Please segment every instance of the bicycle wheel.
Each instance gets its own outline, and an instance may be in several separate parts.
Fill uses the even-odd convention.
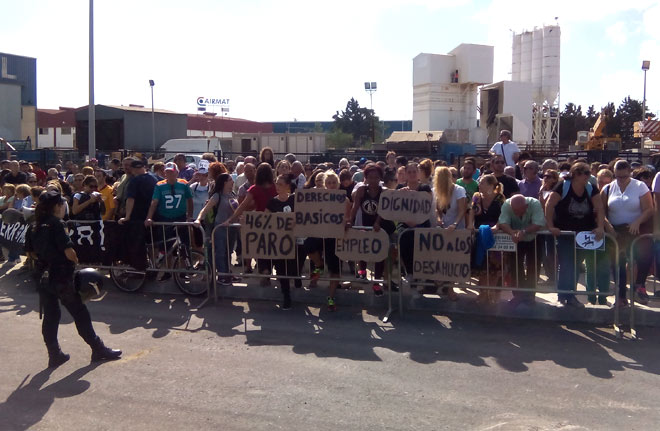
[[[199,296],[205,294],[208,289],[208,284],[209,276],[204,254],[196,251],[192,251],[190,260],[185,256],[176,256],[173,266],[177,269],[186,269],[196,271],[204,270],[204,273],[194,273],[178,272],[174,273],[174,278],[178,288],[187,295],[194,296]]]
[[[124,269],[120,268],[114,269],[114,268],[110,270],[110,276],[113,282],[119,290],[130,293],[138,291],[139,289],[143,287],[146,281],[146,272],[133,269]],[[120,261],[119,261],[115,264],[122,265],[124,264]]]

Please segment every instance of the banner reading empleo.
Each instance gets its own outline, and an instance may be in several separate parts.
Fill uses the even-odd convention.
[[[423,279],[456,282],[468,281],[470,277],[470,259],[472,244],[472,233],[467,230],[456,230],[450,231],[446,229],[432,228],[416,228],[415,233],[413,259],[413,276],[417,279]]]
[[[343,238],[345,229],[345,217],[347,196],[345,190],[307,189],[299,190],[295,193],[295,235],[299,237],[334,238]]]
[[[429,219],[432,213],[432,195],[427,192],[421,192],[409,190],[383,190],[380,195],[378,209],[378,215],[387,220],[405,222],[412,222],[416,224],[420,224]]]
[[[381,230],[377,232],[372,230],[367,231],[356,229],[351,229],[346,232],[344,237],[336,240],[335,254],[343,261],[354,261],[377,262],[383,261],[387,258],[389,247],[389,237],[385,231]]]
[[[294,226],[294,215],[291,213],[268,213],[252,211],[245,213],[245,221],[241,228],[242,253],[244,257],[259,259],[295,259],[295,254],[296,242],[293,234]]]

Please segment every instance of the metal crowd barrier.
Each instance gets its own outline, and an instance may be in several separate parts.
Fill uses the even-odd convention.
[[[303,282],[311,280],[312,264],[311,259],[308,259],[303,246],[297,242],[295,258],[298,275],[289,275],[289,265],[284,264],[285,273],[273,275],[272,270],[277,259],[261,259],[243,258],[236,253],[236,258],[240,266],[240,271],[236,272],[232,271],[232,256],[236,242],[240,237],[241,224],[235,223],[228,226],[216,225],[210,235],[210,249],[209,254],[212,259],[212,296],[215,302],[218,296],[218,287],[217,282],[219,277],[232,277],[264,279],[286,279]],[[373,271],[367,271],[367,279],[357,278],[352,270],[353,277],[344,277],[346,263],[339,258],[339,277],[326,276],[329,267],[325,266],[325,273],[316,280],[316,282],[348,282],[352,284],[377,283],[387,286],[388,310],[383,320],[387,321],[392,312],[391,277],[386,280],[382,278],[376,279]],[[216,255],[219,250],[216,238],[219,229],[227,229],[224,256],[228,259],[228,272],[222,272],[218,270]],[[391,266],[389,252],[385,264],[385,272]],[[351,229],[371,230],[372,227],[355,226]],[[252,271],[251,264],[252,259],[257,261],[257,267]],[[323,250],[326,246],[326,242],[333,239],[325,238],[323,242]],[[268,271],[267,273],[259,273],[260,266]],[[246,261],[250,262],[250,271],[246,266]]]
[[[128,245],[125,237],[121,245],[128,247],[145,247],[146,259],[146,267],[144,271],[139,271],[116,258],[111,260],[110,264],[105,264],[101,261],[81,263],[80,267],[91,266],[117,273],[123,271],[135,274],[157,273],[180,274],[183,283],[192,283],[191,278],[195,276],[200,276],[202,280],[197,283],[206,285],[205,292],[182,288],[177,281],[177,287],[185,293],[195,295],[206,293],[206,298],[199,307],[204,305],[211,297],[210,280],[208,266],[208,256],[206,246],[206,237],[203,229],[189,222],[155,222],[149,227],[143,227],[143,221],[133,221],[128,223],[141,224],[138,228],[144,228],[144,241]],[[67,224],[70,234],[80,243],[74,244],[74,248],[84,246],[85,240],[89,246],[95,246],[94,239],[98,240],[101,249],[117,245],[105,238],[105,225],[114,225],[117,233],[126,235],[130,233],[128,224],[121,225],[114,221],[93,220],[95,221],[69,220]],[[197,229],[201,235],[201,244],[195,248],[193,233]],[[196,259],[195,265],[188,267],[174,267],[175,263],[187,262],[191,262]],[[98,226],[96,230],[90,226]],[[158,260],[162,255],[162,261]],[[139,241],[139,237],[134,240]]]
[[[658,258],[656,250],[656,245],[660,239],[660,234],[643,234],[636,237],[632,240],[628,250],[630,258],[628,262],[629,266],[627,273],[627,280],[628,292],[630,303],[630,329],[632,338],[637,339],[636,321],[635,312],[636,305],[635,298],[635,282],[637,273],[639,270],[638,261],[635,257],[635,252],[641,249],[637,246],[642,242],[646,241],[650,242],[650,259],[652,259],[648,266],[654,265],[654,276],[653,278],[654,294],[649,296],[649,302],[660,301],[660,296],[656,295],[658,291],[656,285],[659,275],[660,266],[658,264]],[[648,272],[647,277],[648,280]]]
[[[486,285],[476,285],[473,270],[468,283],[442,282],[431,282],[423,280],[413,280],[411,275],[403,276],[404,271],[402,257],[402,252],[412,252],[412,250],[402,250],[401,239],[408,231],[413,237],[412,243],[414,244],[414,234],[415,228],[408,228],[400,232],[396,241],[400,275],[399,282],[399,313],[403,314],[403,286],[404,280],[410,289],[412,285],[426,287],[446,287],[477,290],[481,289],[488,290],[537,293],[551,293],[573,295],[615,296],[614,311],[614,327],[617,337],[624,335],[620,324],[619,299],[615,289],[611,288],[612,282],[611,278],[606,294],[598,291],[577,290],[578,266],[580,262],[576,262],[578,249],[575,240],[576,232],[570,231],[561,231],[560,236],[571,236],[574,249],[573,280],[574,290],[560,290],[556,288],[538,288],[539,271],[540,265],[538,253],[538,235],[545,235],[554,238],[549,231],[540,231],[535,233],[534,242],[536,273],[534,279],[534,287],[530,288],[519,287],[518,272],[518,267],[521,263],[518,257],[518,247],[514,250],[515,255],[513,259],[515,263],[515,286],[505,286],[505,262],[512,260],[503,258],[505,252],[501,252],[500,268],[501,286],[490,283],[490,251],[486,252],[486,268],[487,280]],[[614,281],[619,279],[619,258],[618,245],[614,236],[605,233],[606,250],[603,252],[608,254],[607,245],[614,246],[614,256],[609,256],[614,262]],[[557,241],[553,239],[554,249],[554,271],[555,285],[558,283],[559,267],[557,260],[558,253],[557,246]],[[593,249],[594,257],[594,278],[597,273],[597,251]],[[593,281],[597,286],[597,280]]]

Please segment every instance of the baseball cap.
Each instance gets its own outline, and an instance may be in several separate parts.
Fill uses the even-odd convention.
[[[206,160],[200,160],[200,161],[197,168],[198,173],[203,174],[208,174],[209,162]]]
[[[179,173],[178,168],[176,164],[172,162],[169,162],[165,164],[165,171],[166,171],[170,170]]]

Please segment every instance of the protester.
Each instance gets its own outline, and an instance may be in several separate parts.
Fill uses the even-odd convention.
[[[361,226],[373,227],[378,217],[377,210],[382,189],[380,182],[382,181],[384,172],[380,166],[374,164],[366,165],[364,172],[365,176],[365,184],[360,187],[356,190],[354,200],[351,209],[350,216],[347,220],[346,226],[349,228],[354,224],[358,211],[362,212]],[[375,262],[374,276],[377,280],[383,278],[385,262]],[[362,279],[366,279],[367,271],[366,273],[367,265],[365,261],[359,261],[358,278]],[[389,234],[394,233],[394,226],[392,222],[386,221],[381,221],[380,226]],[[379,283],[375,283],[371,286],[375,296],[383,296],[383,286]]]
[[[8,183],[3,186],[2,190],[3,194],[0,198],[0,212],[13,207],[15,196],[15,191],[16,187],[12,184]]]
[[[20,170],[19,162],[14,160],[15,161],[11,161],[9,165],[10,173],[4,176],[4,180],[5,184],[11,184],[15,185],[22,184],[26,184],[28,178],[26,173]]]
[[[490,166],[499,183],[501,183],[503,187],[503,192],[504,196],[508,199],[513,195],[519,192],[519,188],[517,183],[515,179],[511,176],[504,173],[505,166],[505,161],[501,155],[496,155],[491,158],[490,162]]]
[[[520,155],[520,151],[516,143],[511,140],[512,135],[510,131],[506,130],[502,130],[500,133],[500,141],[496,142],[489,151],[492,156],[498,155],[502,156],[506,166],[516,167],[515,166]]]
[[[193,198],[193,218],[197,218],[202,209],[205,205],[209,198],[209,194],[208,169],[208,161],[204,160],[200,162],[197,171],[193,177],[193,181],[190,186]]]
[[[546,226],[544,214],[539,201],[535,198],[525,197],[520,194],[515,194],[504,202],[498,222],[499,228],[505,233],[509,234],[516,245],[518,262],[513,262],[511,268],[517,268],[517,283],[516,287],[521,288],[534,289],[536,282],[537,268],[535,264],[536,260],[536,249],[534,245],[535,233]],[[513,298],[508,302],[513,309],[521,304],[534,305],[534,292],[513,291]]]
[[[481,226],[488,226],[495,229],[501,214],[501,208],[505,201],[505,197],[502,193],[502,187],[493,174],[486,174],[481,177],[479,183],[479,191],[474,193],[472,197],[472,209],[470,213],[468,225],[474,229],[479,230]],[[502,286],[501,261],[501,252],[493,251],[488,251],[488,256],[481,266],[475,265],[475,271],[478,277],[479,285],[486,285],[493,280],[495,286]],[[493,304],[497,302],[499,298],[499,291],[493,290],[481,289],[479,292],[478,302],[483,303],[489,303]]]
[[[291,168],[291,172],[294,177],[295,188],[299,190],[303,188],[306,182],[306,178],[304,172],[304,167],[300,161],[293,161]]]
[[[162,162],[157,162],[153,164],[152,170],[154,174],[154,175],[158,181],[161,181],[165,179],[165,172],[164,174],[165,164]]]
[[[213,194],[196,217],[195,224],[198,227],[202,225],[206,219],[207,214],[213,213],[213,220],[208,229],[214,233],[214,251],[216,270],[220,275],[218,278],[221,284],[230,285],[234,279],[230,274],[229,266],[231,254],[236,240],[238,231],[229,227],[225,224],[232,216],[238,207],[238,203],[233,196],[232,191],[234,184],[230,174],[226,173],[221,173],[215,181],[215,186]],[[213,229],[219,225],[220,227]]]
[[[598,189],[601,190],[608,184],[612,182],[614,179],[614,174],[608,169],[600,169],[597,174],[597,181]]]
[[[186,181],[186,182],[190,181],[195,171],[187,165],[187,161],[185,155],[181,153],[175,155],[173,161],[177,168],[178,172],[178,178]]]
[[[614,165],[614,173],[616,180],[604,187],[601,194],[606,210],[607,220],[611,226],[610,232],[615,234],[619,248],[619,298],[618,305],[623,306],[627,305],[626,293],[627,269],[627,263],[632,271],[632,264],[637,264],[637,270],[633,288],[635,295],[635,300],[643,304],[648,303],[648,295],[645,288],[645,283],[651,261],[651,250],[649,241],[639,241],[638,246],[634,253],[637,262],[632,262],[629,250],[632,240],[640,234],[651,233],[646,223],[653,215],[653,201],[648,187],[642,182],[631,178],[631,166],[626,160],[619,160]]]
[[[277,177],[276,185],[277,195],[270,200],[266,208],[266,212],[276,213],[280,212],[289,213],[293,212],[295,203],[294,196],[291,192],[292,186],[292,175],[288,174],[282,174]],[[299,273],[296,259],[277,259],[273,261],[278,277],[283,297],[282,310],[290,310],[292,303],[290,289],[290,280],[284,277],[293,276],[297,276]]]
[[[470,202],[474,193],[478,191],[479,186],[477,181],[473,177],[477,169],[476,165],[476,161],[472,158],[466,158],[461,170],[462,176],[455,183],[465,189],[467,201]]]
[[[103,221],[114,220],[115,201],[112,188],[107,182],[108,177],[106,172],[100,168],[95,171],[95,177],[97,181],[98,185],[98,191],[101,195],[105,206],[105,212],[102,218]]]
[[[433,191],[435,196],[438,224],[441,227],[451,230],[465,228],[465,218],[467,210],[467,202],[465,189],[459,185],[454,184],[452,180],[450,170],[446,167],[438,167],[435,171],[434,187]]]
[[[275,164],[274,155],[272,148],[268,147],[263,147],[260,152],[259,155],[259,164],[264,163],[270,164],[271,168],[275,168]]]
[[[239,204],[243,202],[247,195],[250,188],[254,185],[256,177],[256,169],[254,165],[250,163],[246,163],[244,171],[244,180],[241,186],[235,194],[237,195]],[[234,186],[235,189],[235,183]]]
[[[585,163],[575,163],[571,168],[569,174],[556,185],[546,204],[546,220],[548,229],[557,239],[557,255],[559,268],[557,289],[565,291],[572,291],[577,289],[578,274],[576,265],[586,261],[586,287],[588,291],[595,292],[597,286],[599,292],[598,303],[602,305],[607,304],[607,294],[609,290],[609,260],[606,252],[577,249],[574,236],[560,235],[560,231],[585,232],[593,232],[597,242],[604,238],[604,209],[598,189],[589,183],[590,167]],[[585,306],[572,294],[558,294],[558,301],[564,305],[581,308]],[[589,295],[588,301],[592,304],[596,304],[596,295]]]
[[[82,183],[82,190],[74,195],[73,199],[72,214],[72,218],[75,220],[85,220],[89,221],[96,220],[101,220],[106,210],[102,196],[98,191],[98,184],[96,178],[92,175],[85,177]]]
[[[524,196],[529,197],[538,198],[542,183],[542,181],[538,174],[539,170],[539,167],[537,162],[533,160],[528,160],[524,163],[523,170],[523,174],[524,178],[518,182],[520,193]]]

